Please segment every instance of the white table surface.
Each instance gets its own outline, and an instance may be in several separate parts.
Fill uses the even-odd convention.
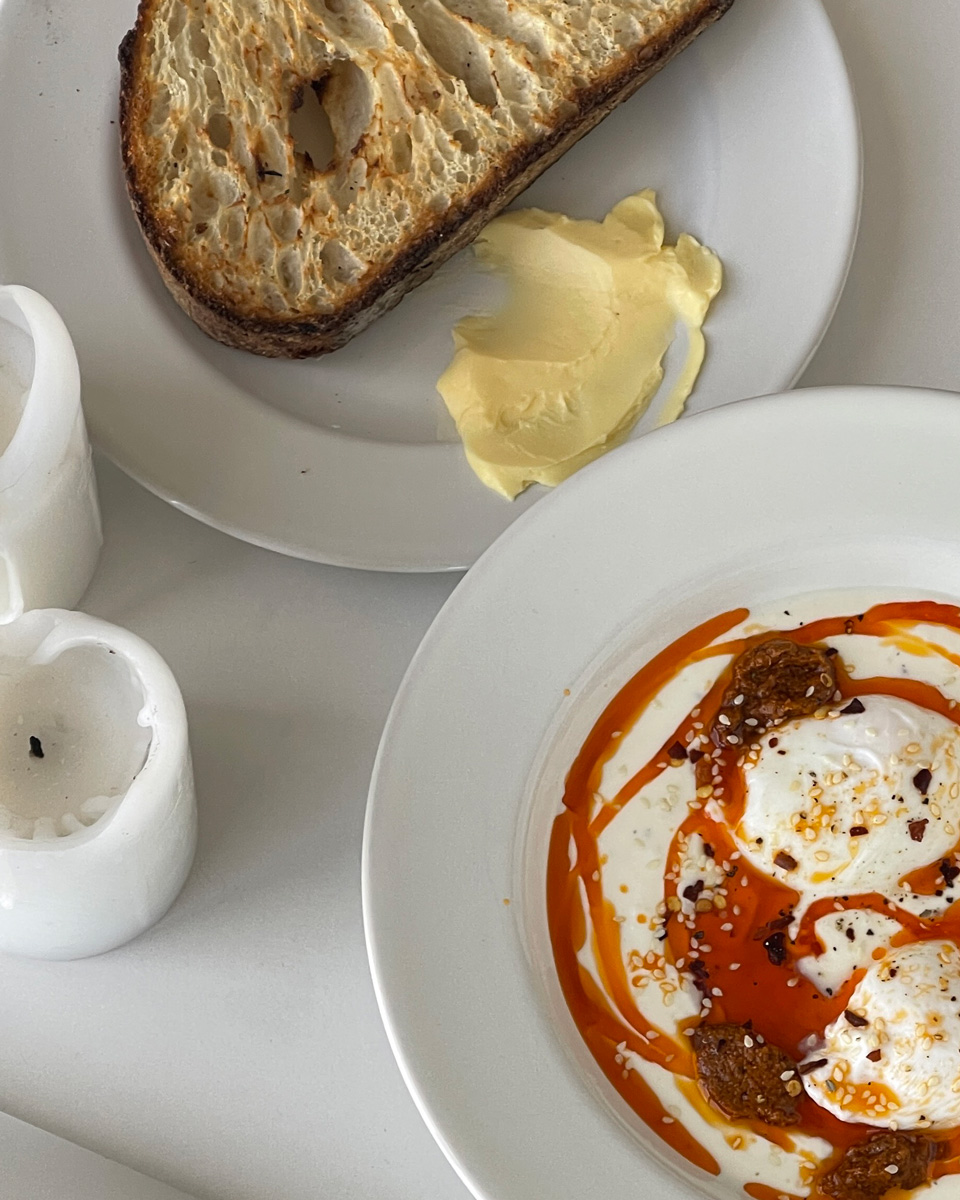
[[[4,959],[0,967],[0,1108],[200,1197],[212,1200],[464,1200],[467,1194],[424,1128],[393,1063],[378,1017],[366,965],[360,917],[359,856],[366,787],[381,727],[404,667],[457,578],[363,574],[295,562],[231,540],[172,510],[101,461],[98,467],[107,538],[102,564],[83,607],[144,635],[167,658],[183,688],[191,723],[200,809],[198,862],[179,902],[160,925],[127,948],[85,963],[47,964]],[[865,149],[865,193],[859,246],[839,312],[803,383],[904,383],[960,390],[957,314],[960,309],[960,251],[956,206],[960,168],[960,78],[955,67],[960,11],[954,0],[827,0],[860,97]],[[1,1168],[0,1194],[13,1200],[37,1194],[16,1166]],[[7,1163],[12,1134],[0,1123],[0,1161]]]

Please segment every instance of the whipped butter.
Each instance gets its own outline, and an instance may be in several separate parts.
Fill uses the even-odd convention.
[[[470,466],[486,485],[511,499],[533,482],[553,486],[626,438],[662,383],[664,355],[682,323],[689,347],[679,378],[663,405],[660,424],[677,419],[694,385],[704,357],[703,320],[721,285],[722,269],[718,257],[686,233],[674,245],[664,245],[664,224],[651,190],[621,200],[601,222],[574,219],[537,209],[510,212],[490,222],[474,245],[480,262],[505,273],[511,291],[500,312],[462,319],[454,329],[455,356],[437,386],[458,428]]]

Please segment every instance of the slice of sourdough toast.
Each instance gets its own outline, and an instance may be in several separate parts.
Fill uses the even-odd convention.
[[[129,195],[149,248],[172,295],[205,332],[223,343],[269,356],[300,357],[324,353],[342,346],[467,243],[530,182],[730,6],[733,0],[254,0],[140,0],[137,22],[120,46],[122,153]],[[292,133],[306,99],[330,141],[329,162],[315,162]]]

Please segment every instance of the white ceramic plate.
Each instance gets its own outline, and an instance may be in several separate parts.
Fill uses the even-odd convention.
[[[689,1169],[639,1122],[608,1084],[577,1034],[557,984],[545,923],[545,862],[550,823],[559,808],[564,773],[604,704],[642,662],[701,620],[742,604],[749,607],[808,591],[838,588],[883,588],[960,596],[960,397],[911,389],[817,389],[735,404],[656,432],[583,471],[507,531],[460,584],[426,635],[394,702],[373,772],[365,832],[362,891],[369,958],[388,1035],[410,1090],[439,1144],[475,1195],[485,1200],[678,1198],[691,1193]]]
[[[129,211],[119,168],[116,47],[135,17],[136,0],[73,0],[56,4],[0,0],[0,282],[27,283],[59,308],[78,345],[87,416],[95,441],[127,472],[176,505],[240,537],[304,558],[369,568],[427,570],[467,566],[541,491],[537,488],[513,505],[485,489],[468,469],[434,388],[451,352],[452,322],[483,300],[469,252],[461,255],[360,338],[332,357],[305,363],[274,362],[221,347],[199,332],[166,293]],[[840,294],[855,236],[859,205],[859,144],[855,109],[840,52],[819,0],[737,0],[729,15],[530,188],[521,202],[598,218],[619,198],[646,185],[658,189],[671,233],[691,231],[719,252],[727,268],[727,286],[707,325],[710,353],[691,410],[791,386],[823,334]]]

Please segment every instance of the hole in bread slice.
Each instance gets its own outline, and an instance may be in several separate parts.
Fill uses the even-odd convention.
[[[207,132],[213,146],[225,150],[230,147],[233,134],[232,125],[228,116],[222,112],[214,111],[209,116],[207,126]]]
[[[289,133],[297,160],[306,170],[306,174],[336,172],[339,185],[346,192],[337,202],[352,204],[353,194],[365,175],[366,163],[360,155],[374,115],[374,100],[370,82],[364,71],[348,58],[335,58],[320,79],[299,82],[293,94],[289,127]]]
[[[289,128],[296,152],[306,158],[308,168],[324,173],[332,167],[336,150],[333,130],[329,116],[323,106],[321,99],[327,82],[325,78],[299,87],[294,95]]]

